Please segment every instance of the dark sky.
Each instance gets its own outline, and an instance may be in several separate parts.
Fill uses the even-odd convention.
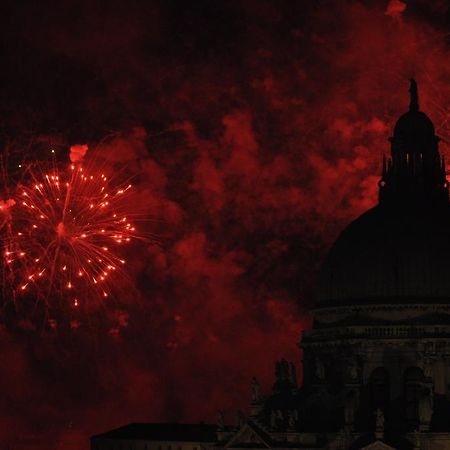
[[[12,162],[40,160],[51,145],[64,155],[72,144],[89,144],[112,168],[120,168],[135,179],[132,207],[150,220],[147,231],[157,234],[158,242],[132,243],[128,250],[128,281],[118,288],[117,299],[103,306],[94,305],[76,317],[63,317],[50,301],[43,316],[16,305],[13,313],[6,297],[0,327],[0,439],[2,447],[60,449],[88,449],[88,436],[131,421],[214,421],[218,409],[225,409],[231,422],[234,410],[247,407],[252,375],[270,392],[274,362],[284,356],[302,366],[297,344],[301,330],[309,325],[308,309],[314,300],[314,280],[325,252],[344,224],[375,203],[382,156],[389,151],[387,139],[399,114],[408,108],[408,79],[414,75],[419,83],[421,107],[434,120],[438,134],[443,138],[442,151],[448,155],[448,110],[450,102],[449,11],[446,1],[250,1],[64,1],[57,2],[3,1],[0,7],[0,138],[3,152],[13,154]]]

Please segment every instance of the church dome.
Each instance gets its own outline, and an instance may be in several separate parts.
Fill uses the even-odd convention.
[[[360,216],[343,231],[333,246],[324,263],[321,271],[318,290],[319,306],[339,306],[349,304],[382,303],[406,303],[425,302],[443,303],[450,301],[450,268],[448,261],[450,254],[450,208],[405,210],[388,208],[379,205]]]
[[[371,302],[391,303],[426,302],[450,302],[450,268],[448,261],[450,254],[450,209],[445,160],[440,157],[437,138],[434,133],[433,123],[423,112],[419,111],[417,85],[415,81],[411,79],[409,111],[398,119],[391,142],[391,159],[384,158],[382,176],[379,183],[380,193],[380,204],[363,214],[345,229],[333,246],[322,267],[318,288],[319,305],[355,305]]]
[[[409,111],[402,115],[398,120],[394,128],[394,134],[390,141],[394,144],[394,152],[398,154],[412,154],[435,155],[437,151],[437,145],[438,139],[435,135],[434,125],[428,116],[423,112],[419,110],[419,102],[417,84],[415,80],[411,80],[410,93],[410,100]]]
[[[434,136],[435,131],[434,126],[431,120],[424,112],[420,111],[408,111],[401,116],[398,120],[394,128],[394,136],[406,136],[417,135]]]
[[[395,126],[393,139],[399,143],[411,153],[415,152],[417,153],[429,150],[426,145],[428,143],[434,144],[435,131],[433,123],[427,115],[420,111],[408,111],[400,117]]]

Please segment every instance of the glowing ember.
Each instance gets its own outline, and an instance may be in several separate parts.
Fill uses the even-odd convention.
[[[112,276],[126,261],[116,253],[121,245],[128,243],[135,234],[135,228],[127,216],[127,195],[131,189],[131,185],[111,187],[105,174],[87,173],[81,165],[71,165],[69,170],[60,173],[57,169],[37,174],[30,170],[31,182],[18,186],[17,197],[8,201],[10,208],[2,213],[9,224],[3,250],[4,262],[14,276],[14,290],[27,291],[34,288],[37,295],[44,295],[46,300],[58,295],[64,297],[66,291],[73,306],[78,307],[82,298],[92,298],[92,293],[98,298],[108,298],[111,289],[109,281]]]

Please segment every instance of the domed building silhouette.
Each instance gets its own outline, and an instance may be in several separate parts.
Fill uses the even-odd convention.
[[[304,387],[309,386],[316,396],[325,399],[320,409],[327,431],[337,431],[343,444],[335,448],[364,448],[372,441],[395,448],[450,448],[450,276],[448,260],[450,253],[450,211],[444,159],[439,155],[437,138],[432,122],[419,108],[416,82],[411,79],[411,101],[409,111],[398,119],[391,142],[391,158],[383,160],[382,176],[379,185],[379,204],[359,217],[343,231],[329,252],[321,270],[317,303],[313,312],[314,322],[313,329],[305,333],[301,344],[304,350]]]
[[[450,206],[444,159],[439,152],[439,141],[432,122],[419,108],[417,84],[411,79],[409,109],[396,123],[391,141],[391,157],[384,160],[379,187],[379,203],[354,221],[341,233],[324,261],[320,275],[312,329],[304,332],[300,344],[303,351],[303,382],[301,387],[297,386],[295,366],[282,359],[276,365],[276,379],[270,396],[262,396],[256,379],[252,379],[252,396],[249,415],[238,412],[234,426],[227,426],[221,413],[217,426],[205,425],[132,424],[91,438],[93,450],[128,448],[128,443],[136,450],[246,449],[250,448],[356,450],[394,449],[398,450],[450,449],[450,264]]]

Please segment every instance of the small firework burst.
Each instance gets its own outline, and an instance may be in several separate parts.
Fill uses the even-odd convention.
[[[110,296],[114,281],[119,278],[126,260],[121,255],[120,247],[137,236],[135,227],[127,214],[130,204],[131,184],[115,185],[104,173],[94,170],[86,170],[81,163],[73,163],[66,169],[59,170],[54,162],[48,171],[40,163],[27,168],[27,175],[16,187],[13,198],[1,204],[2,219],[7,225],[3,227],[3,262],[15,293],[35,292],[36,296],[49,301],[57,297],[69,300],[74,308],[78,307],[86,299],[105,299]]]

